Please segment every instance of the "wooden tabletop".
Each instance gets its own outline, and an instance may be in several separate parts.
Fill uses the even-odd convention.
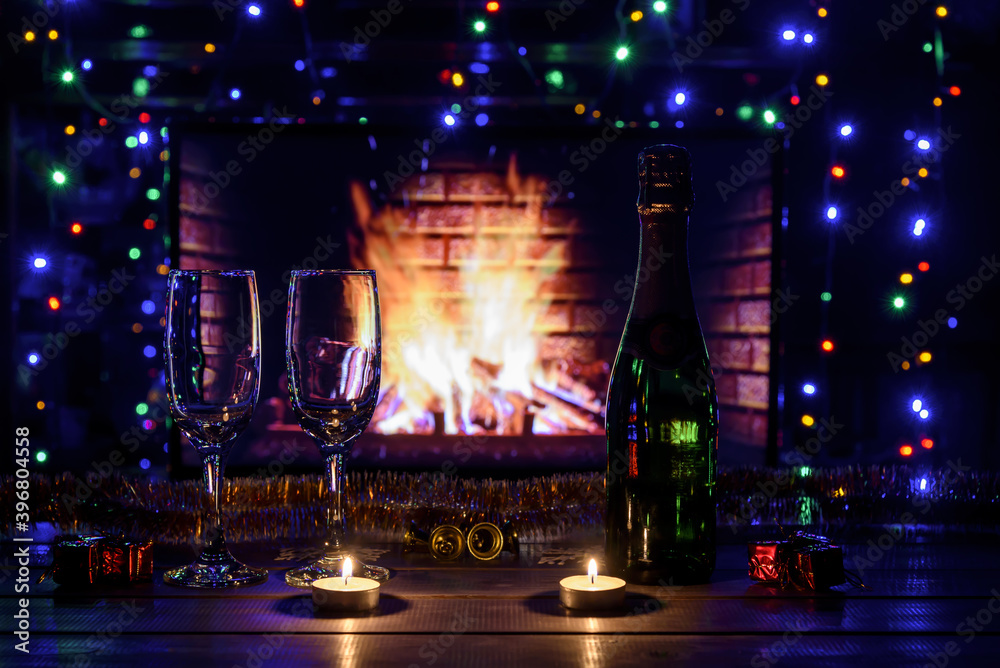
[[[288,546],[233,548],[244,561],[272,569],[269,581],[258,586],[216,592],[164,586],[161,567],[184,562],[184,552],[158,549],[155,582],[121,589],[68,590],[49,581],[31,588],[30,655],[14,651],[15,638],[8,634],[0,653],[0,665],[25,666],[271,666],[622,666],[641,665],[810,666],[877,665],[881,667],[995,665],[1000,654],[1000,562],[997,548],[984,544],[896,544],[863,572],[868,591],[844,585],[821,593],[753,584],[747,576],[745,544],[721,545],[715,574],[708,585],[680,587],[629,586],[623,610],[594,614],[566,611],[557,600],[560,578],[584,572],[588,558],[601,555],[597,543],[522,545],[520,559],[442,564],[423,554],[404,554],[400,545],[377,545],[364,552],[372,562],[390,567],[393,577],[384,585],[378,610],[348,617],[315,613],[308,592],[284,585],[284,570],[303,562],[308,550]],[[9,629],[18,603],[9,575],[0,600],[0,613]],[[49,560],[44,545],[33,547],[33,578]],[[844,546],[849,561],[869,548],[863,545]]]

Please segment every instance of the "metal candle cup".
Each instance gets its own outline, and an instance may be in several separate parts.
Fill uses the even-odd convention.
[[[560,602],[567,608],[578,610],[597,610],[619,608],[624,605],[625,588],[626,582],[619,578],[607,576],[597,576],[596,571],[596,562],[591,560],[588,575],[572,576],[560,580]]]
[[[322,578],[311,583],[312,597],[314,603],[317,608],[326,611],[349,612],[361,612],[370,610],[378,606],[380,585],[377,581],[365,578],[351,577],[351,566],[349,558],[344,565],[345,576]]]

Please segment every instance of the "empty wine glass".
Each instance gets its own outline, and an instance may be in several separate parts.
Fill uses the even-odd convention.
[[[379,581],[388,581],[388,569],[362,563],[348,551],[345,545],[345,521],[342,509],[343,458],[370,421],[378,400],[381,368],[381,343],[379,305],[374,271],[325,270],[301,271],[291,273],[286,336],[286,349],[289,390],[292,406],[302,429],[315,440],[325,460],[329,500],[327,537],[322,558],[309,565],[286,572],[286,582],[292,586],[309,587],[312,581],[327,577],[341,577],[343,561],[350,555],[355,575]]]
[[[220,486],[227,458],[234,442],[250,422],[258,398],[260,366],[260,329],[257,288],[253,271],[175,271],[168,274],[167,310],[164,346],[166,388],[171,416],[201,456],[205,484],[214,501],[210,519],[203,523],[201,555],[190,565],[164,572],[164,582],[173,585],[212,588],[241,586],[259,583],[267,579],[267,570],[243,565],[231,555],[226,544],[223,518],[220,505]]]

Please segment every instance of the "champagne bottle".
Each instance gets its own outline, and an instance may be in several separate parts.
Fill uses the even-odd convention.
[[[718,402],[706,346],[694,305],[687,253],[688,216],[694,202],[688,151],[680,146],[660,145],[644,148],[638,158],[639,184],[640,251],[632,302],[611,376],[607,402],[606,561],[610,571],[635,584],[707,582],[715,567],[716,506],[714,496],[718,434]]]

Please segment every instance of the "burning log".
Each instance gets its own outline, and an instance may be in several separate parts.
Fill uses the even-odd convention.
[[[545,418],[547,422],[552,422],[552,418],[556,418],[556,422],[561,422],[566,428],[582,430],[588,433],[600,433],[604,428],[597,419],[600,415],[583,407],[575,405],[558,395],[550,392],[533,384],[536,400],[544,400],[546,411],[538,416]]]

